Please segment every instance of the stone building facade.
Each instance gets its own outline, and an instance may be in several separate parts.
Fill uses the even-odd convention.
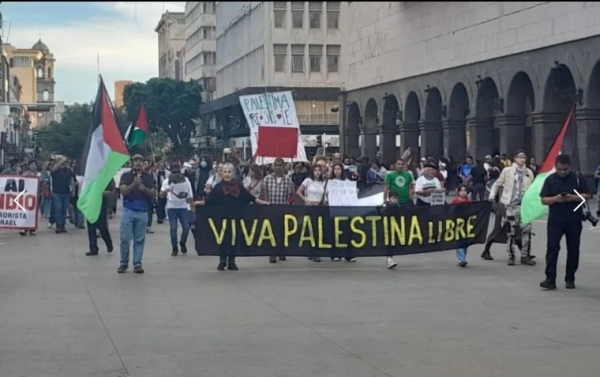
[[[539,160],[543,159],[570,111],[575,105],[575,118],[578,131],[578,146],[582,170],[589,173],[600,163],[600,55],[600,3],[586,2],[444,2],[351,2],[349,9],[350,24],[353,28],[343,54],[347,91],[342,94],[340,108],[345,108],[340,128],[345,154],[374,156],[379,149],[387,160],[391,160],[407,147],[419,147],[421,156],[464,158],[468,155],[478,158],[494,152],[511,154],[522,147]],[[400,146],[396,142],[396,135],[400,135]]]

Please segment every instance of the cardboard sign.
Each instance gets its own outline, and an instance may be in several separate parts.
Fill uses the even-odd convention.
[[[38,225],[39,182],[39,178],[35,177],[13,176],[0,176],[0,229],[31,230],[36,230]]]

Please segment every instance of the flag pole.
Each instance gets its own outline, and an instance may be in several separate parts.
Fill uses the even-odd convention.
[[[100,83],[100,54],[98,50],[97,53],[97,71],[98,79],[98,83]]]

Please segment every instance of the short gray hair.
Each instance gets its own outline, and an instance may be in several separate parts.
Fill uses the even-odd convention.
[[[224,170],[229,169],[227,170],[235,171],[235,168],[233,164],[229,163],[225,163],[221,165],[220,166],[222,170]]]

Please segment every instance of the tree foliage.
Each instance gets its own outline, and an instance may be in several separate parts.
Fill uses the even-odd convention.
[[[140,106],[144,102],[147,112],[151,134],[161,130],[168,136],[174,146],[175,152],[187,157],[191,151],[190,144],[191,133],[196,128],[192,120],[198,117],[202,101],[201,96],[202,86],[196,81],[185,82],[168,78],[153,78],[144,83],[136,82],[125,87],[124,94],[124,109],[130,122],[134,121]]]
[[[39,128],[36,135],[38,146],[42,149],[43,153],[55,153],[64,155],[70,158],[77,159],[81,157],[88,135],[92,122],[93,103],[87,104],[75,104],[66,107],[60,122],[52,121],[47,126]],[[122,126],[125,121],[125,115],[116,109],[115,114],[118,123]]]

